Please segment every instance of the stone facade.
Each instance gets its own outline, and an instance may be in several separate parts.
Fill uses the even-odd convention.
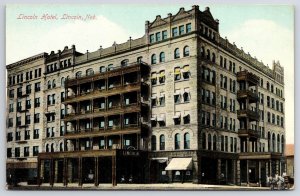
[[[65,114],[70,113],[72,109],[63,104],[66,94],[71,95],[71,92],[65,91],[64,82],[76,77],[79,73],[83,76],[99,72],[102,66],[106,68],[110,66],[119,67],[122,62],[131,62],[142,61],[151,66],[151,82],[150,86],[151,120],[147,123],[151,124],[151,130],[148,138],[141,141],[141,150],[148,151],[150,171],[153,164],[168,164],[173,158],[186,157],[192,157],[192,177],[188,177],[191,173],[186,172],[184,177],[196,183],[230,183],[235,184],[248,183],[262,183],[263,175],[273,175],[278,172],[284,172],[280,160],[285,142],[284,115],[284,71],[279,62],[274,62],[272,70],[236,47],[236,45],[221,37],[219,31],[219,21],[214,19],[208,8],[201,12],[198,6],[193,6],[191,10],[186,11],[182,7],[176,15],[169,14],[165,19],[158,15],[153,22],[145,21],[145,33],[143,37],[120,44],[114,43],[111,47],[92,52],[88,51],[84,54],[77,52],[75,46],[67,47],[62,51],[41,54],[7,66],[8,76],[7,90],[17,92],[17,88],[23,86],[22,90],[26,89],[26,85],[40,82],[41,89],[38,93],[32,87],[32,92],[18,98],[7,98],[7,120],[13,119],[13,125],[8,125],[7,134],[12,134],[13,138],[7,142],[7,147],[11,154],[7,159],[8,168],[17,168],[12,164],[23,164],[20,168],[30,168],[23,163],[37,163],[37,157],[32,154],[33,146],[38,146],[39,152],[57,152],[66,150],[65,146],[72,151],[74,145],[63,138],[67,128],[62,119]],[[250,122],[246,125],[240,123],[238,111],[245,109],[238,96],[238,92],[243,90],[241,83],[237,81],[237,74],[244,71],[259,78],[259,82],[253,86],[246,89],[254,94],[255,102],[246,104],[247,109],[259,114],[258,120]],[[25,111],[15,111],[19,100],[24,108],[26,100],[31,100],[31,108]],[[17,117],[21,116],[21,123],[25,121],[26,115],[30,115],[31,122],[26,126],[16,126]],[[42,74],[27,79],[25,74],[40,68]],[[166,172],[162,169],[162,173],[169,176],[169,180],[175,180],[177,174],[175,170]],[[40,107],[33,107],[34,98],[40,98]],[[30,130],[30,138],[25,140],[23,134],[25,130]],[[23,151],[24,147],[29,147],[30,151],[29,156],[24,156]],[[33,138],[34,129],[40,130],[38,139]],[[162,176],[158,174],[148,181],[156,182]],[[39,112],[40,121],[35,124],[33,118]],[[20,157],[16,157],[14,150],[21,147]],[[16,141],[15,134],[21,130],[21,139]],[[242,136],[240,131],[245,129],[247,133]],[[254,131],[254,136],[250,136],[250,131]],[[13,112],[8,107],[14,107]],[[97,149],[97,143],[92,148]],[[206,170],[212,170],[208,175]],[[155,162],[167,158],[165,161]],[[23,80],[17,78],[23,76]]]

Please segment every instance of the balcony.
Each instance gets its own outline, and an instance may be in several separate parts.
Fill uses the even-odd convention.
[[[147,70],[149,69],[148,65],[142,62],[140,63],[135,62],[133,63],[126,65],[128,66],[123,66],[115,67],[112,69],[102,73],[95,74],[93,75],[80,78],[76,78],[72,79],[66,81],[65,86],[68,87],[86,83],[95,81],[103,79],[107,79],[107,78],[120,75],[125,75],[123,74],[134,72],[141,71],[146,68]]]
[[[76,95],[68,96],[63,103],[66,104],[82,101],[87,100],[98,98],[111,96],[117,94],[123,94],[128,92],[137,91],[141,90],[141,86],[144,85],[148,86],[146,85],[148,84],[144,83],[137,82],[135,83],[117,86],[112,88],[106,89],[91,90],[91,91],[87,93],[83,93]]]
[[[140,107],[147,107],[147,105],[143,103],[132,103],[134,104],[125,105],[121,106],[121,105],[110,107],[112,108],[94,108],[93,111],[85,111],[70,113],[65,115],[64,121],[72,121],[81,119],[85,119],[97,117],[103,117],[120,114],[127,113],[140,112],[142,108]]]
[[[141,123],[137,123],[139,124],[121,125],[117,125],[109,127],[108,126],[104,128],[94,127],[90,129],[78,130],[80,131],[75,130],[71,131],[67,131],[64,136],[65,139],[74,139],[81,138],[94,137],[107,136],[125,134],[129,134],[140,133],[141,131],[141,129],[147,125],[145,125]]]
[[[258,112],[249,110],[239,110],[238,109],[237,114],[238,119],[243,118],[249,118],[250,121],[258,121],[260,117]]]
[[[241,71],[237,73],[237,80],[238,82],[243,81],[248,81],[250,86],[253,85],[257,85],[259,82],[259,77],[258,77],[255,75],[247,71]]]
[[[258,95],[255,93],[249,90],[241,90],[237,91],[237,99],[244,99],[249,98],[249,102],[252,103],[254,103],[258,101]]]
[[[239,129],[238,132],[238,136],[241,137],[250,137],[259,138],[259,132],[255,130],[249,129]]]

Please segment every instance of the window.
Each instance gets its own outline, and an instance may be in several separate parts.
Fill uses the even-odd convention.
[[[94,74],[94,73],[93,69],[87,69],[86,72],[86,76],[90,76]]]
[[[190,98],[189,89],[185,89],[185,92],[183,94],[183,98],[184,102],[189,102],[190,100]]]
[[[267,84],[267,90],[270,90],[270,86],[268,81]]]
[[[165,72],[163,69],[161,72],[160,70],[159,78],[159,82],[160,84],[164,84],[165,82]]]
[[[154,35],[156,35],[156,41],[161,41],[161,34],[162,33],[158,32]]]
[[[82,74],[82,72],[80,71],[76,73],[75,76],[77,78],[81,78]]]
[[[186,24],[186,33],[190,33],[191,31],[191,23],[187,23],[189,24]]]
[[[190,149],[190,134],[189,133],[185,133],[184,136],[184,149]]]
[[[60,127],[60,136],[64,136],[65,130],[64,125]]]
[[[33,139],[39,139],[39,129],[34,129]]]
[[[159,98],[160,106],[165,106],[165,94],[163,93],[162,92]]]
[[[31,85],[26,85],[26,94],[30,94],[31,92]]]
[[[273,97],[271,100],[272,105],[272,109],[276,108],[275,107],[275,102]]]
[[[25,122],[25,124],[30,124],[30,115],[26,115]]]
[[[144,58],[140,56],[140,57],[137,58],[137,62],[140,63],[142,62],[142,58]]]
[[[37,156],[39,153],[39,147],[37,146],[33,146],[32,150],[32,154],[33,156]]]
[[[114,68],[113,64],[109,64],[107,68],[107,71],[110,71],[114,69]]]
[[[172,28],[172,37],[178,36],[178,28],[176,27],[174,28]]]
[[[284,127],[284,119],[285,118],[281,117],[281,127]]]
[[[106,72],[106,70],[105,66],[101,66],[99,69],[100,73],[102,73]]]
[[[202,149],[206,149],[206,135],[203,131],[202,136]]]
[[[150,37],[150,43],[154,43],[155,41],[155,39],[154,34],[151,34]]]
[[[40,107],[40,98],[35,98],[34,107]]]
[[[14,90],[12,89],[13,90],[9,90],[9,98],[14,98]]]
[[[177,81],[181,79],[181,71],[180,67],[176,67],[174,70],[174,80]]]
[[[22,95],[22,87],[19,87],[17,90],[17,97],[21,97]]]
[[[7,142],[13,141],[13,133],[11,132],[7,134]]]
[[[180,148],[180,134],[178,133],[176,134],[175,135],[175,150],[181,149]]]
[[[128,66],[129,61],[130,60],[126,59],[122,61],[121,62],[121,66],[123,67]]]
[[[151,140],[151,150],[154,150],[152,151],[156,150],[156,136],[154,135],[152,135]]]
[[[52,87],[50,79],[47,83],[47,88],[49,89],[53,88]]]
[[[18,131],[16,132],[15,133],[15,140],[17,141],[21,140],[21,133],[22,132]]]
[[[9,103],[9,112],[13,112],[14,110],[14,106],[12,102],[10,105]]]
[[[211,50],[207,49],[207,54],[206,59],[209,60],[210,60],[210,51]]]
[[[161,62],[165,62],[165,53],[163,52],[161,52],[159,56],[160,63]]]
[[[190,114],[186,113],[183,117],[183,120],[184,124],[190,124]]]
[[[205,48],[203,47],[201,47],[201,52],[200,50],[201,54],[201,57],[204,58],[205,56]]]
[[[154,53],[151,57],[151,64],[156,64],[156,55]]]
[[[15,157],[20,157],[20,147],[16,147],[15,150]]]
[[[11,158],[12,156],[12,148],[7,148],[7,158]]]
[[[185,65],[182,70],[183,76],[183,78],[184,80],[188,80],[190,77],[189,65]]]
[[[24,147],[24,157],[28,157],[29,155],[29,147]]]
[[[61,92],[61,102],[64,102],[65,98],[65,92]]]
[[[184,52],[184,57],[189,56],[189,46],[185,46],[184,49],[183,54]]]
[[[165,150],[165,137],[162,133],[162,135],[160,135],[160,150]]]
[[[267,96],[267,106],[270,107],[270,98],[271,97]]]
[[[41,90],[40,85],[42,83],[38,82],[36,83],[35,84],[35,92],[39,92]]]
[[[56,81],[54,79],[52,82],[52,88],[55,88],[56,86]]]
[[[180,25],[182,26],[179,26],[179,35],[185,34],[184,33],[184,25]]]
[[[270,112],[267,113],[268,123],[271,123],[271,119]]]
[[[157,76],[156,72],[153,72],[151,75],[151,83],[152,85],[156,85],[157,83]]]
[[[174,51],[174,59],[180,58],[180,53],[179,48],[176,48]]]
[[[36,114],[34,114],[34,123],[39,123],[40,121],[40,114],[38,113]]]
[[[31,100],[26,100],[26,109],[30,109],[31,107]]]
[[[176,92],[174,94],[174,100],[175,104],[177,104],[181,102],[181,97],[180,90],[176,90]]]
[[[152,107],[156,107],[157,105],[157,98],[156,94],[152,94],[151,99],[151,103]]]
[[[272,124],[275,124],[275,114],[272,114]]]
[[[165,30],[166,31],[162,31],[162,40],[168,39],[167,38],[167,31]]]

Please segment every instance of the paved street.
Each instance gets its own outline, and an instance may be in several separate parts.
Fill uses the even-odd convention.
[[[61,184],[56,184],[52,187],[48,185],[42,185],[39,187],[35,185],[28,186],[26,183],[20,183],[18,187],[14,187],[13,189],[20,190],[72,190],[250,190],[254,191],[259,190],[270,190],[270,188],[266,187],[254,187],[227,185],[212,185],[200,184],[184,183],[156,184],[118,184],[118,185],[114,187],[110,184],[101,184],[97,187],[96,187],[92,184],[85,184],[81,187],[78,187],[78,184],[70,184],[69,183],[67,187],[65,187]]]

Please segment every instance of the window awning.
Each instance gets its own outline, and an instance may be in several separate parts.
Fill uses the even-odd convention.
[[[151,121],[156,121],[156,117],[151,117]]]
[[[183,117],[187,117],[191,114],[184,114]]]
[[[174,114],[173,119],[177,119],[180,118],[180,115],[175,115]]]
[[[155,72],[153,73],[152,73],[151,77],[152,79],[156,79],[157,78],[157,74]]]
[[[152,99],[156,99],[157,97],[158,96],[154,95],[150,98]]]
[[[189,72],[189,66],[184,66],[182,70],[182,72]]]
[[[172,158],[171,162],[169,163],[165,169],[166,170],[191,170],[192,168],[192,158]]]
[[[160,73],[160,77],[164,77],[165,76],[165,72],[163,71],[161,72]]]
[[[157,121],[165,121],[165,116],[161,116],[157,118]]]

